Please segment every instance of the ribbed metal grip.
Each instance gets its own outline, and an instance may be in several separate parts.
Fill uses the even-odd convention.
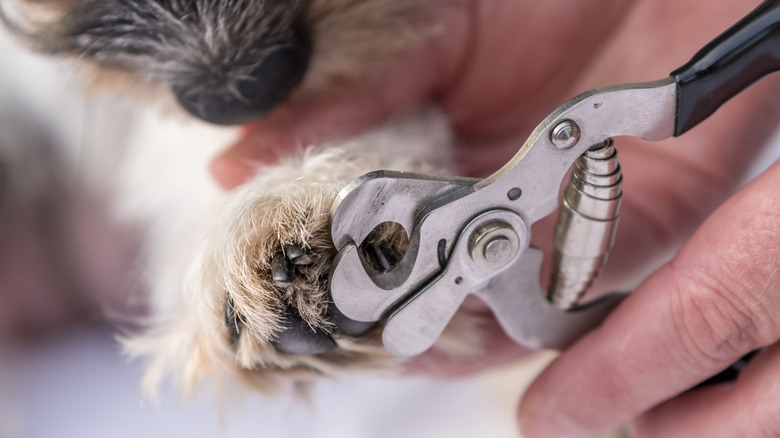
[[[613,242],[618,220],[622,192],[621,188],[622,176],[615,149],[610,138],[601,147],[587,152],[576,161],[568,184],[564,190],[554,237],[555,248],[552,275],[548,297],[555,306],[564,309],[573,309],[579,306],[584,295],[600,272],[606,261]]]

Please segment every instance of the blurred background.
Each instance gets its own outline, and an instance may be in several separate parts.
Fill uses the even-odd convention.
[[[318,384],[310,404],[291,398],[265,398],[252,395],[220,405],[206,394],[184,403],[174,388],[165,388],[157,404],[145,399],[138,388],[143,364],[129,362],[121,353],[115,325],[132,326],[132,315],[143,314],[142,279],[133,258],[138,250],[132,224],[115,221],[110,201],[116,160],[126,159],[119,152],[132,143],[159,143],[161,162],[183,151],[203,155],[182,161],[178,166],[201,165],[204,173],[209,156],[233,136],[232,130],[190,125],[176,117],[163,117],[155,110],[140,110],[121,98],[107,94],[90,95],[81,74],[70,64],[33,55],[17,46],[6,33],[0,33],[0,53],[5,67],[0,70],[0,438],[87,437],[230,437],[235,436],[312,437],[517,437],[513,414],[521,390],[550,355],[542,356],[530,364],[462,380],[442,382],[419,378],[363,378]],[[196,142],[212,143],[204,148],[193,147]]]
[[[81,75],[71,65],[27,53],[0,31],[0,56],[5,67],[0,70],[0,438],[88,437],[224,437],[243,436],[364,438],[369,437],[516,437],[514,410],[523,388],[554,355],[545,353],[527,363],[462,380],[362,378],[317,384],[311,401],[253,396],[220,404],[207,394],[185,403],[173,388],[165,388],[156,404],[145,399],[138,388],[143,364],[128,362],[115,339],[117,324],[131,327],[134,315],[143,315],[142,278],[133,259],[139,250],[133,225],[113,219],[119,214],[111,208],[115,163],[125,158],[120,151],[138,144],[160,148],[162,165],[170,165],[169,156],[190,157],[176,162],[180,166],[198,164],[205,173],[209,156],[233,137],[233,130],[191,125],[175,117],[163,117],[155,110],[141,110],[122,98],[106,94],[90,95]],[[777,140],[753,171],[754,176],[780,156]],[[171,171],[151,166],[149,172]]]

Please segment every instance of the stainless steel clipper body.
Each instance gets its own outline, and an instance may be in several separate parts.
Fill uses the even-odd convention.
[[[482,180],[382,171],[361,176],[345,188],[334,203],[331,216],[331,234],[338,251],[330,281],[331,294],[338,309],[351,319],[368,322],[386,319],[382,340],[389,351],[400,356],[418,355],[432,345],[468,294],[476,294],[489,305],[500,324],[511,338],[528,348],[563,348],[597,325],[620,299],[614,296],[588,303],[582,297],[606,261],[618,221],[622,177],[611,138],[626,135],[653,141],[683,134],[715,111],[720,105],[766,74],[780,68],[780,0],[767,1],[696,54],[691,61],[661,81],[605,87],[581,94],[555,110],[534,131],[511,160],[496,173]],[[409,247],[393,270],[379,272],[362,260],[358,248],[375,226],[388,221],[399,223],[409,235]],[[571,180],[564,190],[555,237],[554,269],[549,292],[542,291],[539,279],[542,253],[530,245],[531,225],[556,210],[561,184],[574,164]]]
[[[468,294],[475,294],[488,304],[505,331],[517,342],[531,348],[563,348],[597,322],[615,305],[615,298],[581,308],[572,305],[565,309],[552,304],[542,289],[539,276],[543,254],[529,245],[531,225],[554,211],[558,205],[560,186],[574,162],[590,149],[600,149],[610,136],[630,133],[650,139],[659,139],[672,135],[673,123],[669,115],[674,109],[674,83],[666,81],[611,87],[586,93],[563,106],[538,127],[513,159],[495,174],[481,181],[454,180],[421,175],[380,172],[367,175],[343,191],[334,207],[332,232],[334,241],[340,249],[330,285],[334,302],[346,316],[361,321],[387,320],[383,336],[385,346],[395,354],[408,356],[420,353],[432,345]],[[378,273],[365,269],[357,248],[374,227],[388,220],[399,223],[410,235],[409,250],[391,273]],[[565,244],[564,273],[572,273],[571,244]],[[484,229],[498,228],[494,237],[483,237]],[[599,241],[612,241],[610,227],[604,227],[607,238],[599,237]],[[654,105],[636,106],[635,101],[652,101]],[[494,265],[484,262],[496,258]]]

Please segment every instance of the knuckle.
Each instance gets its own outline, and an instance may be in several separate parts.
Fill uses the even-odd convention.
[[[706,369],[732,361],[747,352],[773,342],[778,330],[778,325],[769,306],[753,293],[749,286],[734,276],[724,280],[724,271],[715,271],[702,269],[691,275],[681,275],[678,280],[678,293],[672,301],[672,314],[677,316],[674,328],[689,361],[699,369]]]

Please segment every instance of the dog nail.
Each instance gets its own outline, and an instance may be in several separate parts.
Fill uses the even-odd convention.
[[[302,248],[298,245],[292,244],[287,246],[285,250],[288,260],[294,265],[306,265],[312,263],[312,256]]]
[[[355,337],[360,337],[370,330],[375,324],[375,322],[363,322],[354,320],[344,315],[335,305],[332,301],[329,304],[330,318],[332,323],[334,324],[338,331],[348,336]]]
[[[376,263],[381,272],[389,272],[396,265],[397,261],[392,252],[387,246],[386,244],[380,243],[368,243],[367,248],[370,255]]]
[[[243,322],[241,320],[237,315],[232,298],[228,297],[225,303],[224,315],[225,319],[225,323],[228,328],[240,328],[244,326]]]
[[[279,252],[272,258],[271,265],[273,284],[280,287],[287,287],[292,285],[292,266],[281,252]]]
[[[224,313],[225,323],[226,326],[229,330],[230,342],[231,346],[236,344],[241,334],[241,328],[245,326],[235,311],[233,300],[229,296],[225,303]]]
[[[285,354],[294,355],[313,355],[325,353],[332,350],[337,347],[335,342],[324,330],[320,329],[313,330],[300,316],[295,310],[288,309],[283,323],[284,328],[276,337],[272,342],[277,351]]]

